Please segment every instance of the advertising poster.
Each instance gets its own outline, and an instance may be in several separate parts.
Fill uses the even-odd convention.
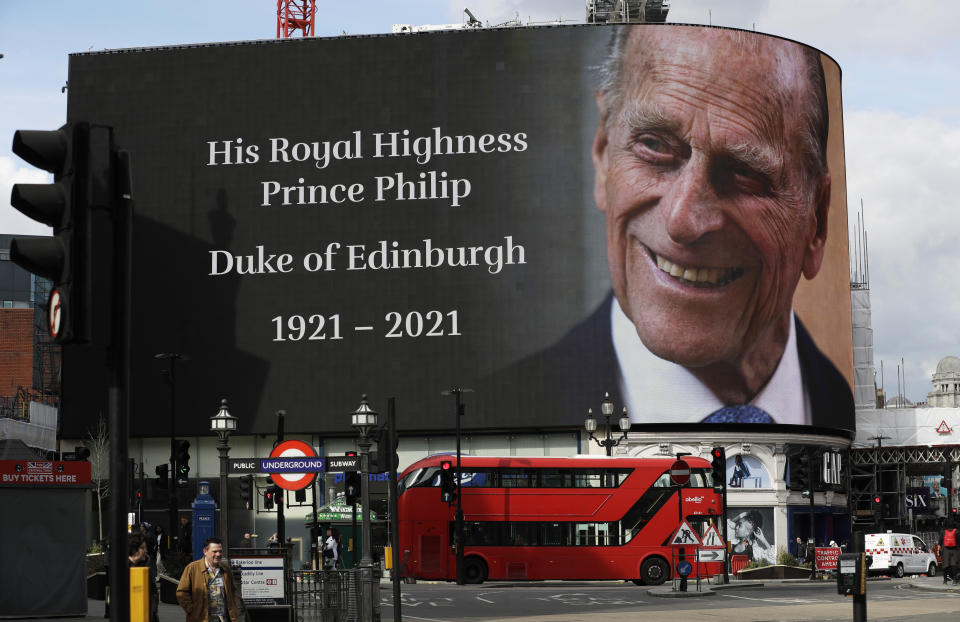
[[[776,564],[776,555],[773,519],[773,508],[767,507],[737,507],[728,509],[727,532],[731,548],[731,555],[745,555],[752,561],[764,560],[771,564]]]
[[[467,387],[466,430],[575,428],[608,392],[636,426],[777,426],[853,434],[852,361],[840,70],[831,58],[800,43],[747,31],[676,25],[646,25],[624,28],[571,26],[264,41],[84,53],[70,56],[68,119],[113,126],[116,146],[130,152],[134,183],[132,436],[158,435],[169,410],[162,352],[190,356],[176,367],[177,394],[190,396],[190,409],[175,414],[178,434],[202,434],[222,397],[228,399],[245,432],[271,433],[277,409],[285,409],[287,432],[345,434],[362,393],[380,411],[396,396],[400,431],[427,431],[453,428],[453,400],[440,392]],[[66,348],[63,367],[63,434],[81,436],[101,406],[105,350],[101,345]]]

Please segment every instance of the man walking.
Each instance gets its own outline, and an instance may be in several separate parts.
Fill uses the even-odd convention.
[[[208,538],[204,544],[202,558],[188,564],[184,570],[177,589],[177,600],[186,613],[186,622],[241,622],[237,604],[237,592],[231,569],[227,564],[222,562],[223,548],[222,541],[218,538]]]
[[[958,549],[957,536],[957,525],[952,519],[948,519],[940,538],[940,544],[942,548],[942,562],[944,570],[944,584],[947,584],[948,578],[952,578],[954,586],[960,584],[960,549]]]

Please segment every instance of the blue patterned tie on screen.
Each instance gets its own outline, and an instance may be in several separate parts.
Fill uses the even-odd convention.
[[[733,406],[726,406],[709,415],[700,422],[704,423],[776,423],[771,415],[763,410],[751,405],[735,405]]]

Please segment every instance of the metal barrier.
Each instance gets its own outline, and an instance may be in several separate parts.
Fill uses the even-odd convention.
[[[731,566],[730,574],[736,575],[742,570],[748,566],[750,562],[749,556],[743,555],[733,555],[730,562]]]
[[[361,595],[361,572],[356,568],[332,570],[306,570],[294,571],[291,594],[296,620],[318,620],[322,622],[356,622],[360,620]],[[374,615],[375,622],[380,619],[379,595],[380,571],[374,567],[373,574],[375,600]]]

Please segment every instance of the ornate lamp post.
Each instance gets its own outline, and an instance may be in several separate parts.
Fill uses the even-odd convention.
[[[228,413],[227,399],[222,399],[220,408],[216,415],[210,418],[210,430],[218,435],[218,447],[220,463],[220,499],[219,534],[223,541],[224,552],[228,550],[229,543],[228,534],[227,483],[227,472],[229,448],[228,442],[230,434],[237,429],[237,419]]]
[[[371,548],[371,532],[369,502],[369,453],[372,442],[370,435],[378,425],[378,413],[371,409],[364,394],[358,407],[351,415],[351,424],[357,431],[359,435],[358,445],[360,452],[361,486],[361,501],[362,517],[361,538],[362,542],[361,557],[359,566],[361,575],[361,622],[374,622],[374,587]]]
[[[623,435],[614,440],[611,435],[611,420],[614,410],[614,404],[609,398],[609,394],[605,392],[605,397],[601,404],[601,412],[605,419],[605,427],[606,437],[602,440],[595,437],[594,434],[597,428],[597,421],[593,415],[592,408],[588,410],[588,414],[585,424],[585,428],[591,438],[600,446],[605,448],[607,457],[612,455],[612,448],[620,444],[620,442],[626,439],[631,426],[626,407],[623,408],[621,416],[619,419],[619,427]]]

